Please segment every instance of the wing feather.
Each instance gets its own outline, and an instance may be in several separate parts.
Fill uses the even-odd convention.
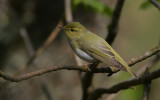
[[[109,67],[113,66],[111,67],[115,67],[122,70],[126,71],[126,69],[121,63],[117,61],[115,56],[114,54],[115,52],[113,53],[111,48],[104,43],[105,41],[101,39],[100,40],[98,39],[99,40],[94,39],[94,40],[90,41],[92,40],[85,41],[87,40],[79,41],[77,39],[77,42],[79,46],[80,49],[96,59],[97,59],[102,62],[109,66]],[[93,42],[94,41],[95,44],[89,42]],[[97,45],[98,45],[98,47],[94,46]]]
[[[89,55],[98,60],[104,63],[110,67],[114,67],[120,69],[124,71],[127,71],[134,76],[137,77],[127,64],[112,48],[105,40],[90,32],[86,34],[85,37],[81,37],[81,40],[76,40],[77,44],[79,48],[80,49],[85,52]]]

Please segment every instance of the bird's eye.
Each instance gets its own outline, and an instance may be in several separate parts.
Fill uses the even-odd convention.
[[[71,29],[72,33],[74,30],[75,29]]]

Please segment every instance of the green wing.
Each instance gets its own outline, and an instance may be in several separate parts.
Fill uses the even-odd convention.
[[[113,66],[111,67],[115,67],[122,70],[126,71],[126,69],[116,58],[115,53],[117,52],[113,52],[113,50],[106,42],[106,41],[99,37],[98,38],[92,35],[92,37],[90,37],[90,34],[88,38],[87,36],[87,40],[82,38],[83,40],[84,41],[80,40],[82,41],[77,40],[77,43],[80,49],[88,54],[93,57],[104,63],[110,67]]]
[[[110,67],[115,67],[121,70],[126,71],[133,75],[135,77],[137,77],[127,64],[112,48],[105,40],[96,35],[92,33],[89,33],[87,34],[83,37],[81,37],[81,40],[78,40],[76,41],[79,48],[80,49],[96,59],[104,63]]]

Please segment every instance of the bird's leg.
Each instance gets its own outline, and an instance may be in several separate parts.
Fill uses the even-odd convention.
[[[109,77],[110,76],[118,70],[117,68],[113,67],[106,67],[109,68],[110,71],[107,76]]]
[[[118,68],[114,67],[111,66],[110,68],[112,72],[117,72],[117,70],[120,70]]]
[[[85,67],[88,71],[92,71],[91,70],[88,66],[88,64],[84,64],[83,67]]]

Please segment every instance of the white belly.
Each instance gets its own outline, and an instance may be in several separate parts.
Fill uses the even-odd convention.
[[[83,51],[79,49],[76,49],[75,51],[78,56],[82,59],[88,62],[95,63],[93,62],[98,62],[98,60],[92,57]]]
[[[85,61],[92,63],[95,63],[99,61],[99,60],[96,59],[91,56],[78,48],[76,48],[78,49],[74,48],[73,43],[74,42],[69,40],[70,44],[72,48],[75,52],[77,56],[78,56]]]

